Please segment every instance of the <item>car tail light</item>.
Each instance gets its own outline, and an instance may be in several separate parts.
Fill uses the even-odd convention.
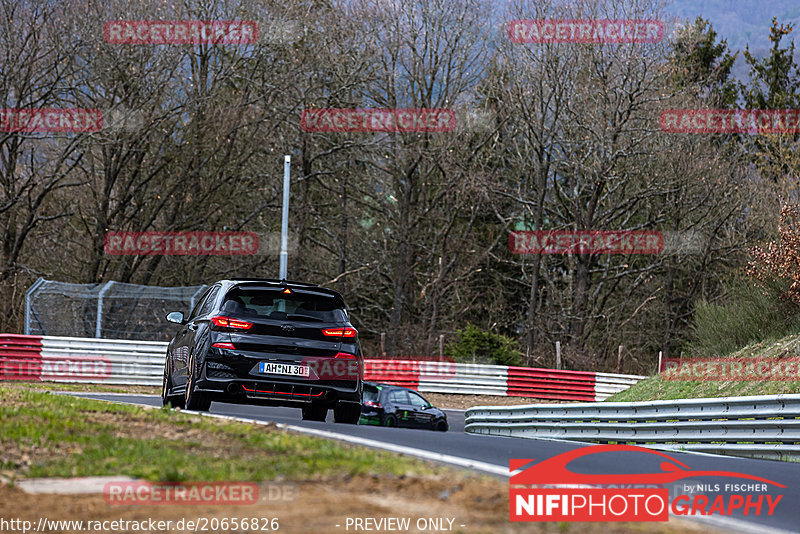
[[[219,342],[212,344],[213,349],[214,348],[225,349],[235,350],[235,347],[233,343]]]
[[[383,407],[381,403],[377,401],[371,401],[367,400],[369,401],[364,401],[364,406],[368,406],[373,408],[382,409]]]
[[[354,338],[357,334],[357,330],[351,327],[340,327],[336,328],[332,328],[322,329],[323,335],[330,337],[337,337]]]
[[[250,329],[253,325],[253,323],[241,320],[231,318],[223,316],[215,316],[209,320],[216,326],[224,328],[241,329],[245,330]]]
[[[338,352],[334,357],[334,358],[339,359],[357,359],[355,355],[348,353]]]

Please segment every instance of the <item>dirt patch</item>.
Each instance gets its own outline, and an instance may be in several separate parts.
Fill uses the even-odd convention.
[[[668,523],[615,524],[551,523],[512,524],[508,520],[508,485],[503,481],[454,471],[450,477],[359,476],[293,484],[290,492],[275,490],[284,486],[279,483],[261,483],[258,504],[242,506],[188,505],[118,506],[107,504],[101,495],[57,495],[49,494],[29,495],[14,487],[0,486],[0,517],[30,521],[35,526],[43,516],[49,520],[126,521],[171,520],[176,527],[179,521],[206,521],[209,532],[263,532],[262,527],[277,517],[280,531],[290,533],[345,533],[347,518],[375,518],[388,517],[409,518],[411,526],[407,532],[432,532],[417,528],[417,522],[432,518],[452,522],[453,532],[474,533],[504,532],[581,533],[595,529],[609,533],[639,533],[715,532],[686,521],[672,520]],[[258,529],[227,529],[210,527],[224,518],[257,518]],[[121,524],[119,529],[102,529],[107,533],[129,532],[139,534],[144,530]],[[51,525],[39,532],[78,532],[75,528]],[[174,526],[169,532],[179,532]]]

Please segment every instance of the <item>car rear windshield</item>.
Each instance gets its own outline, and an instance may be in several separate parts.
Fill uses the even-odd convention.
[[[347,322],[347,315],[343,308],[338,305],[334,297],[311,295],[299,293],[286,294],[279,290],[244,288],[233,288],[226,296],[221,308],[223,312],[235,315],[264,318],[278,320],[289,320],[334,323],[340,323]]]
[[[374,402],[378,400],[379,394],[379,390],[375,387],[368,386],[364,386],[363,393],[363,401],[372,401]]]

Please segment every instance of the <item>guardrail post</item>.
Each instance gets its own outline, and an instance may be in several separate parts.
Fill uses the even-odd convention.
[[[622,371],[622,361],[623,349],[623,345],[619,345],[618,353],[617,366],[617,373],[621,373]]]

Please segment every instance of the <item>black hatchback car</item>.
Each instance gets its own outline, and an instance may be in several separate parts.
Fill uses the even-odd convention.
[[[399,386],[366,382],[364,386],[362,411],[359,423],[393,427],[421,428],[442,431],[447,431],[449,427],[445,412],[435,407],[417,392],[413,390]]]
[[[207,290],[186,318],[180,311],[167,314],[167,320],[181,326],[167,349],[162,391],[162,404],[202,411],[208,410],[212,401],[301,407],[304,420],[324,421],[329,409],[333,409],[335,422],[354,424],[358,422],[362,399],[363,359],[355,328],[350,323],[343,299],[338,292],[311,284],[268,279],[233,279],[216,282]]]

